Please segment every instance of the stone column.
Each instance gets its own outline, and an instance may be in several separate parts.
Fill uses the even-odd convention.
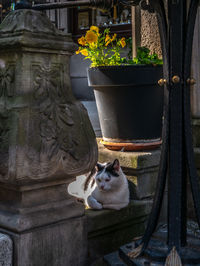
[[[155,13],[150,13],[147,11],[142,10],[138,7],[132,7],[132,30],[133,50],[133,57],[137,56],[136,55],[136,48],[139,46],[145,46],[149,48],[152,53],[157,53],[161,58],[162,56],[161,45],[160,41],[160,37],[157,20],[156,15]]]
[[[147,11],[141,10],[141,46],[145,46],[149,48],[152,53],[157,53],[159,57],[162,57],[161,45],[160,40],[160,36],[158,27],[157,18],[155,13],[150,13]]]
[[[30,10],[19,10],[10,13],[0,26],[0,230],[10,235],[14,243],[14,266],[73,266],[84,265],[87,253],[87,237],[85,227],[84,208],[76,203],[67,193],[67,185],[77,175],[89,171],[97,161],[97,149],[95,136],[91,127],[86,110],[73,96],[71,92],[69,73],[69,57],[76,48],[69,35],[65,35],[57,30],[43,13]]]

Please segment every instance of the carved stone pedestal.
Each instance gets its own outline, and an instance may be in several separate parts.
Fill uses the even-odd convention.
[[[14,265],[23,266],[41,266],[84,265],[87,249],[84,212],[83,207],[75,203],[67,193],[67,185],[75,176],[89,171],[97,161],[97,149],[95,137],[85,109],[72,95],[69,74],[69,57],[76,48],[69,35],[65,35],[57,30],[43,13],[31,10],[19,10],[10,13],[0,26],[0,230],[7,233],[14,239]]]

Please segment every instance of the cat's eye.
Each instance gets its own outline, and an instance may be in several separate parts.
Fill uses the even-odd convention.
[[[109,179],[105,179],[106,182],[109,182],[111,180]]]
[[[101,182],[101,179],[98,178],[97,181],[100,182]]]

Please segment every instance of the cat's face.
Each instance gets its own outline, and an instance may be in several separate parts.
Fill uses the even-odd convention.
[[[97,173],[95,177],[95,180],[99,190],[103,191],[107,191],[114,190],[119,186],[119,182],[120,176],[122,173],[119,162],[116,158],[113,163],[109,163],[101,164],[97,163]]]

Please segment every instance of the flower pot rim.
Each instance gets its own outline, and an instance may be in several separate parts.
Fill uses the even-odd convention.
[[[89,67],[88,70],[90,71],[109,69],[115,69],[130,68],[159,68],[163,67],[163,65],[159,65],[143,64],[137,64],[133,65],[129,64],[131,65],[121,65],[105,66]]]
[[[87,69],[88,79],[88,85],[94,89],[103,89],[109,87],[121,87],[123,90],[123,87],[136,87],[140,87],[144,85],[157,85],[157,81],[162,77],[162,66],[136,65],[129,65],[127,66],[107,66],[91,68]]]

